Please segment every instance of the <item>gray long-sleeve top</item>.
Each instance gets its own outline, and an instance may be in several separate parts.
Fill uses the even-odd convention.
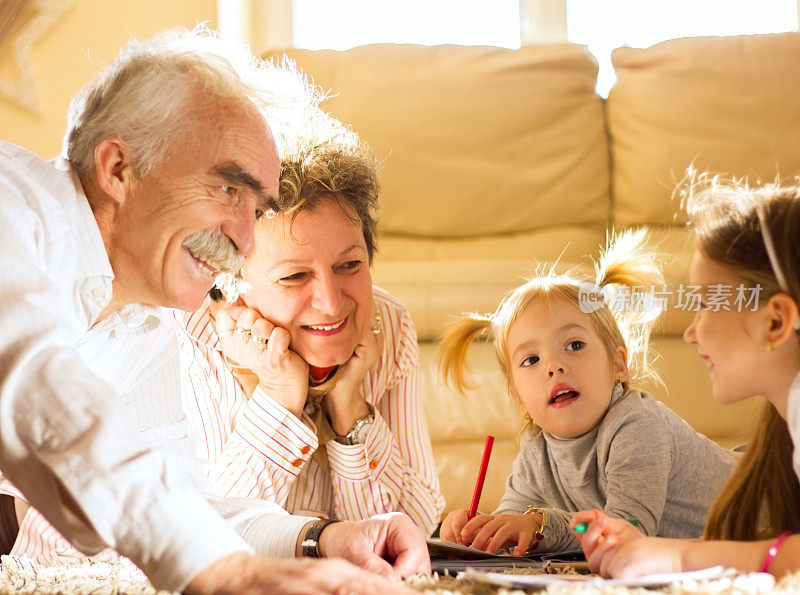
[[[694,430],[680,417],[650,395],[638,390],[616,393],[610,407],[600,424],[588,433],[573,439],[559,438],[538,429],[529,431],[524,437],[503,497],[495,513],[524,513],[528,505],[540,506],[546,514],[545,538],[536,547],[536,551],[565,551],[580,548],[580,543],[568,527],[571,518],[576,511],[597,508],[616,518],[636,517],[645,535],[693,538],[701,536],[709,507],[738,462],[737,456]]]

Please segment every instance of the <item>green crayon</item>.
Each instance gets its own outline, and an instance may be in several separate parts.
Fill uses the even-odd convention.
[[[582,534],[587,530],[589,523],[581,523],[574,527],[573,531],[577,533]],[[639,527],[639,522],[636,517],[627,517],[625,520],[634,526]]]

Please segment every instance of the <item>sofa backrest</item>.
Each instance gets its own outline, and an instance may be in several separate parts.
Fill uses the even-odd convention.
[[[324,107],[355,129],[386,162],[382,172],[382,215],[379,227],[384,236],[443,239],[526,233],[559,225],[605,226],[609,213],[608,151],[600,98],[594,93],[597,65],[583,47],[573,45],[531,46],[517,51],[486,47],[377,45],[356,48],[343,52],[293,50],[287,54],[323,88],[334,92]]]
[[[800,33],[676,39],[645,49],[619,48],[612,53],[612,60],[618,79],[607,100],[607,117],[611,154],[613,158],[612,179],[615,224],[621,227],[646,224],[673,224],[676,204],[671,197],[676,182],[682,178],[688,165],[728,177],[748,177],[751,182],[791,179],[800,172]]]

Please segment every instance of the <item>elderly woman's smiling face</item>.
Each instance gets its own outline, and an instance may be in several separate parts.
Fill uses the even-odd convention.
[[[245,279],[253,288],[242,296],[246,305],[257,310],[272,323],[287,330],[291,336],[290,348],[313,366],[324,367],[342,364],[349,359],[371,320],[373,304],[372,284],[367,250],[361,226],[343,212],[339,206],[330,200],[324,200],[313,210],[300,210],[295,218],[286,214],[264,219],[255,225],[255,251],[246,261],[243,271]]]

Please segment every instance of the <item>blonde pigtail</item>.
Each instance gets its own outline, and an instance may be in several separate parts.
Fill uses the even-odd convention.
[[[453,386],[463,394],[468,390],[474,389],[478,384],[467,379],[466,375],[468,371],[466,362],[467,352],[471,343],[482,335],[492,334],[492,317],[470,312],[461,316],[452,323],[444,334],[439,354],[439,370],[447,386]]]
[[[648,378],[663,384],[653,366],[654,356],[650,347],[650,336],[655,325],[666,305],[666,298],[659,298],[658,292],[666,288],[658,254],[648,246],[647,229],[626,230],[610,239],[607,247],[596,266],[596,283],[606,296],[609,308],[623,337],[628,353],[629,380],[636,382]]]
[[[648,230],[643,228],[634,230],[627,230],[609,238],[608,247],[601,256],[597,268],[597,278],[596,283],[601,287],[614,284],[623,285],[630,287],[655,285],[664,282],[663,274],[657,260],[655,253],[648,248],[647,238]]]

